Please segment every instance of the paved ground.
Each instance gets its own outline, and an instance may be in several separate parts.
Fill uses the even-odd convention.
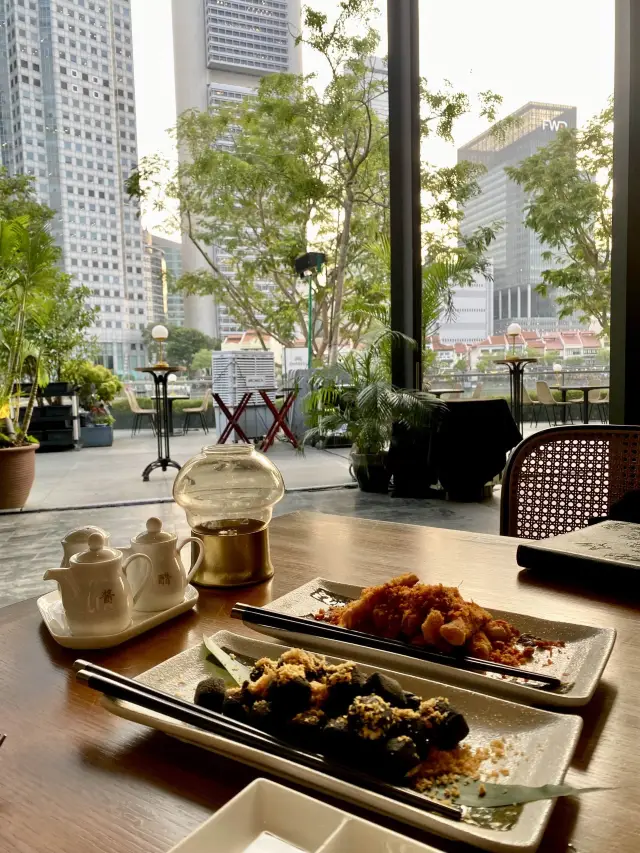
[[[86,448],[76,451],[40,453],[36,454],[36,478],[26,509],[58,508],[128,500],[145,500],[171,497],[176,470],[170,468],[165,473],[158,469],[151,473],[149,482],[142,482],[141,473],[149,462],[156,458],[157,450],[156,440],[148,430],[131,439],[129,431],[116,430],[113,447],[107,448]],[[302,456],[290,444],[277,441],[267,453],[282,472],[287,490],[352,484],[346,451],[324,452],[308,447]],[[199,452],[203,445],[213,443],[216,436],[203,436],[201,432],[191,432],[186,436],[178,435],[171,439],[171,457],[181,464]]]

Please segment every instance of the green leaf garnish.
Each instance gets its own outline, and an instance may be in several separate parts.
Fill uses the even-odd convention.
[[[229,655],[210,638],[203,636],[203,643],[208,656],[213,657],[216,663],[220,665],[228,675],[230,675],[234,683],[240,686],[246,681],[250,680],[250,669]]]
[[[508,785],[484,783],[474,781],[460,786],[460,795],[454,799],[456,804],[473,807],[488,808],[493,808],[520,804],[565,796],[575,796],[592,792],[611,789],[606,787],[577,788],[564,784],[558,785],[548,784],[540,786]],[[480,796],[479,790],[485,790],[484,795]]]

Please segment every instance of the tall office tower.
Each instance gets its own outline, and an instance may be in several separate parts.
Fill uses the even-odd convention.
[[[295,36],[300,30],[301,0],[234,0],[228,3],[214,0],[172,0],[176,101],[177,114],[189,109],[204,110],[241,99],[255,91],[261,77],[276,72],[301,73],[301,48],[295,46]],[[185,298],[185,325],[199,329],[209,335],[220,338],[239,329],[224,306],[216,305],[212,297],[192,297]],[[184,271],[201,268],[203,263],[196,248],[185,238],[182,255]],[[224,251],[222,247],[213,247],[217,262],[225,269]],[[230,144],[223,138],[218,144]]]
[[[167,320],[168,309],[167,302],[167,268],[163,250],[154,243],[151,233],[144,231],[143,274],[147,315],[147,319],[150,324],[165,324]]]
[[[179,279],[182,273],[182,243],[151,234],[152,243],[154,247],[162,251],[165,261],[167,277],[167,321],[170,326],[184,326],[184,297],[180,294],[171,292],[171,285]]]
[[[380,81],[384,84],[385,91],[388,89],[388,69],[386,60],[376,56],[370,56],[369,65],[372,79]],[[383,93],[379,94],[372,100],[371,105],[374,111],[382,121],[388,121],[389,113],[388,90]]]
[[[494,333],[503,333],[511,322],[517,321],[523,328],[546,330],[576,326],[576,318],[559,319],[553,293],[546,297],[536,293],[535,288],[541,281],[541,272],[552,265],[541,257],[547,247],[539,239],[535,232],[524,225],[527,195],[521,187],[507,177],[504,167],[518,164],[554,139],[561,128],[576,128],[577,112],[575,107],[535,102],[529,102],[511,115],[517,120],[505,133],[497,134],[489,129],[458,150],[458,160],[484,164],[486,171],[479,179],[481,193],[466,204],[461,227],[463,234],[500,220],[503,226],[489,250],[494,266],[493,310]]]
[[[137,160],[130,0],[0,0],[0,135],[3,164],[11,174],[32,174],[38,200],[57,211],[51,227],[62,250],[64,268],[75,280],[92,288],[90,303],[101,310],[93,331],[101,346],[101,361],[121,375],[146,362],[141,333],[147,321],[142,270],[142,240],[138,204],[127,199],[123,184]]]

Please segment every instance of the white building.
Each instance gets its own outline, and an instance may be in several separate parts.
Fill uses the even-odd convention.
[[[295,46],[295,36],[300,30],[300,0],[235,0],[223,3],[215,0],[172,0],[176,101],[177,114],[189,109],[204,110],[245,97],[255,90],[260,77],[275,72],[301,73],[301,49]],[[185,300],[185,325],[196,328],[214,337],[222,338],[240,328],[231,319],[225,306],[216,305],[212,297],[189,296]],[[203,263],[196,248],[185,238],[183,242],[183,268],[185,272],[201,268]],[[224,252],[214,248],[220,263],[224,268]]]
[[[11,174],[32,174],[38,200],[56,210],[52,230],[63,252],[64,270],[93,291],[89,302],[101,310],[93,332],[101,344],[101,361],[122,375],[145,362],[141,333],[147,321],[143,281],[143,246],[137,203],[128,202],[123,184],[137,161],[136,124],[130,7],[130,0],[0,0],[0,132],[2,163]]]
[[[455,288],[453,292],[453,302],[454,310],[452,316],[442,318],[438,333],[441,342],[448,345],[458,343],[474,344],[486,338],[492,333],[493,283],[490,269],[488,275],[476,274],[474,282],[467,286]]]

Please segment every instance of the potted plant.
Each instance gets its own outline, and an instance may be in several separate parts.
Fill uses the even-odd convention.
[[[81,439],[85,447],[94,447],[111,446],[113,442],[113,424],[115,420],[109,410],[109,405],[124,385],[108,368],[84,360],[71,360],[64,365],[62,375],[76,386],[80,404],[85,413],[81,418]]]
[[[28,434],[37,394],[38,381],[32,382],[26,402],[26,406],[22,406],[21,382],[25,374],[27,363],[31,363],[30,371],[37,377],[41,376],[42,350],[32,347],[27,328],[47,306],[47,300],[53,289],[60,274],[57,266],[59,251],[44,225],[30,225],[27,216],[11,219],[0,220],[0,509],[21,508],[27,501],[35,475],[35,451],[39,444]]]
[[[351,458],[353,473],[362,491],[386,493],[389,485],[390,473],[387,463],[387,455],[394,429],[404,427],[410,429],[428,425],[444,405],[434,397],[425,393],[395,388],[390,381],[389,357],[392,341],[397,335],[385,328],[365,349],[352,351],[340,359],[337,368],[319,371],[311,380],[309,393],[305,399],[305,409],[312,425],[305,435],[303,443],[326,438],[338,432],[343,432],[352,443]]]

